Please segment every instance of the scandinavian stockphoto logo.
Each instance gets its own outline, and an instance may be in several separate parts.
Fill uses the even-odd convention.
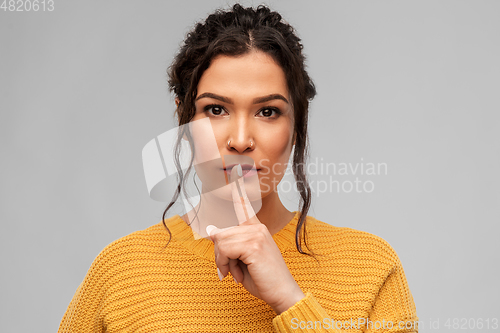
[[[194,232],[196,237],[208,237],[204,228],[211,224],[221,228],[238,225],[234,204],[235,197],[231,185],[237,179],[231,172],[233,167],[239,165],[244,166],[241,183],[244,187],[245,193],[253,212],[258,213],[262,205],[262,191],[269,191],[271,187],[277,188],[280,195],[294,192],[298,194],[299,185],[293,176],[292,167],[299,167],[291,162],[293,150],[287,165],[276,164],[271,166],[268,160],[258,161],[260,166],[266,166],[257,172],[255,161],[248,156],[238,155],[221,155],[219,151],[209,117],[203,118],[167,131],[148,142],[142,150],[143,166],[148,192],[152,199],[162,202],[170,202],[176,191],[180,174],[186,178],[184,190],[180,194],[180,202]],[[387,175],[387,163],[366,163],[363,158],[355,163],[335,163],[316,158],[302,166],[306,173],[313,195],[319,196],[325,193],[372,193],[375,189],[375,184],[370,176]],[[179,143],[179,153],[177,164],[175,160],[177,143]],[[283,177],[279,176],[285,170]]]
[[[377,176],[386,176],[388,172],[388,167],[387,163],[373,162],[366,162],[362,156],[357,162],[330,162],[316,157],[303,166],[308,178],[312,193],[316,196],[320,196],[325,193],[371,193],[375,191],[375,180]],[[298,192],[297,182],[291,177],[286,177],[292,173],[292,168],[287,167],[284,179],[279,184],[279,190],[285,193]]]

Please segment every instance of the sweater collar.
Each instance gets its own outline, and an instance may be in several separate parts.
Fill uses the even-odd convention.
[[[192,230],[180,216],[177,214],[165,220],[165,223],[171,232],[172,238],[181,244],[194,254],[200,257],[211,261],[215,261],[214,252],[214,243],[209,239],[203,238],[195,239]],[[282,253],[290,247],[295,245],[295,235],[300,211],[294,211],[295,215],[290,222],[287,223],[282,229],[272,236],[275,242]]]

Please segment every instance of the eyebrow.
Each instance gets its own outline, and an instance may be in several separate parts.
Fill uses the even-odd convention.
[[[257,104],[266,102],[272,100],[279,99],[285,101],[286,103],[290,103],[288,101],[283,95],[279,94],[271,94],[269,95],[255,98],[253,101],[253,104]],[[233,100],[227,97],[221,96],[213,93],[207,92],[198,96],[195,101],[198,101],[199,99],[206,98],[211,98],[216,99],[229,104],[234,104]]]

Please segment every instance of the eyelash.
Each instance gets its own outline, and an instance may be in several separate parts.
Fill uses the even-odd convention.
[[[265,117],[263,118],[275,119],[282,115],[283,113],[278,108],[272,107],[266,107],[259,110],[259,114],[260,113],[265,110],[270,110],[275,112],[275,115],[270,117]],[[223,106],[216,104],[210,104],[206,106],[203,109],[205,113],[209,112],[209,110],[216,107],[221,109],[227,112]],[[213,117],[217,117],[221,115],[212,115]]]

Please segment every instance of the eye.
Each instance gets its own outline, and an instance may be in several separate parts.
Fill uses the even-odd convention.
[[[215,117],[223,116],[224,111],[225,112],[227,113],[223,106],[215,104],[206,105],[203,109],[205,113],[209,113],[210,116]],[[265,107],[258,112],[258,114],[262,114],[263,118],[275,119],[279,117],[279,116],[283,114],[278,108],[272,107]]]
[[[204,107],[204,112],[206,112],[210,113],[215,116],[219,116],[224,112],[225,112],[224,108],[222,106],[214,104],[211,104]],[[212,110],[212,112],[209,111]]]
[[[283,113],[277,108],[271,107],[267,107],[262,109],[258,112],[261,113],[266,118],[278,118]],[[273,113],[274,111],[274,115],[273,117]]]

